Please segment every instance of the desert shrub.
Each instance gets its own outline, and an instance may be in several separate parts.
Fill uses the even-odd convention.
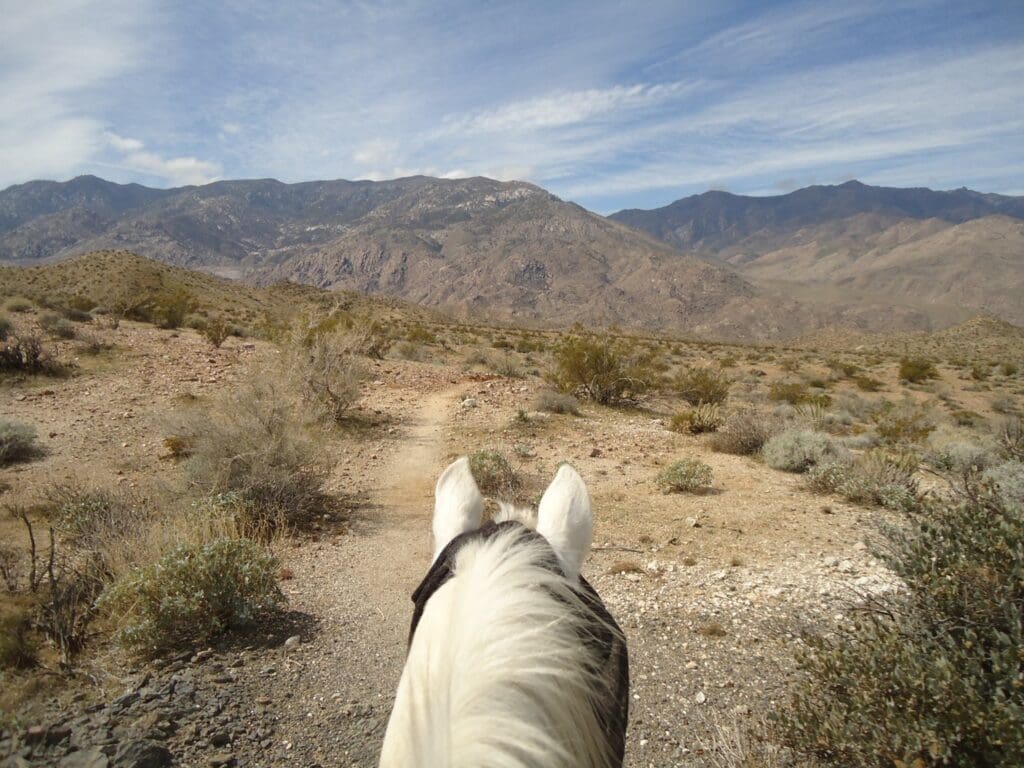
[[[73,324],[55,313],[49,312],[45,312],[39,318],[39,324],[42,329],[48,332],[55,337],[63,339],[73,339],[76,335],[76,330]]]
[[[860,391],[872,392],[876,392],[882,389],[882,382],[877,379],[865,374],[866,375],[859,375],[854,378],[854,382]]]
[[[197,308],[197,303],[188,290],[183,287],[179,287],[174,289],[170,289],[160,294],[153,299],[153,305],[152,316],[157,322],[161,328],[170,329],[176,329],[183,325],[188,314]]]
[[[427,357],[427,353],[424,347],[418,343],[406,341],[402,341],[393,346],[394,354],[400,359],[417,362],[423,361]]]
[[[1008,419],[1001,424],[997,433],[997,440],[1001,454],[1006,458],[1024,462],[1024,419],[1017,417]]]
[[[61,532],[64,541],[76,548],[90,550],[102,555],[109,553],[110,548],[118,542],[130,542],[139,535],[152,515],[141,499],[124,491],[101,488],[86,488],[59,485],[51,488],[47,494],[47,502],[55,528]]]
[[[86,296],[77,295],[69,298],[66,302],[66,308],[77,312],[88,313],[97,307],[97,302]]]
[[[623,342],[608,337],[586,336],[572,336],[565,338],[552,352],[553,366],[547,375],[549,382],[559,391],[575,394],[600,403],[607,404],[629,399],[643,393],[652,384],[655,375],[644,356],[631,352]]]
[[[511,354],[506,353],[502,355],[495,355],[489,362],[489,366],[494,373],[509,378],[520,379],[525,378],[525,373],[516,360]]]
[[[848,458],[848,453],[844,447],[828,435],[820,432],[799,428],[787,430],[769,439],[762,448],[762,453],[767,464],[775,469],[791,472],[802,473],[819,464],[845,462]]]
[[[36,662],[36,646],[32,632],[33,606],[27,602],[9,600],[0,606],[0,670],[11,669],[20,669],[34,666]]]
[[[674,382],[674,389],[688,403],[695,406],[703,404],[714,404],[719,405],[725,402],[728,396],[731,383],[731,379],[717,371],[706,367],[695,367],[687,370],[679,375]]]
[[[412,326],[406,334],[406,340],[416,344],[432,344],[437,343],[438,339],[435,333],[425,327],[421,324],[417,323]]]
[[[581,416],[578,400],[573,395],[546,390],[543,390],[538,395],[535,407],[536,410],[545,412],[561,414],[569,414],[575,416]]]
[[[13,326],[10,320],[6,316],[0,315],[0,341],[6,341],[11,332]]]
[[[720,428],[710,436],[709,444],[712,449],[719,452],[736,455],[751,455],[757,453],[769,439],[781,429],[780,421],[768,413],[752,408],[746,408],[729,413]]]
[[[876,431],[883,441],[893,444],[919,443],[925,439],[937,426],[930,408],[908,401],[897,405],[886,401],[873,415],[872,418]]]
[[[100,596],[98,607],[117,621],[119,641],[135,651],[147,655],[203,644],[230,630],[250,626],[285,600],[277,585],[277,562],[262,546],[244,539],[220,539],[203,545],[182,545],[166,555],[156,564],[142,569],[117,581]]]
[[[693,459],[683,459],[668,466],[657,475],[655,482],[665,493],[692,492],[709,487],[712,482],[712,470],[710,466],[703,462]]]
[[[957,408],[950,411],[950,417],[956,425],[966,427],[977,427],[983,425],[985,421],[984,417],[980,414],[974,411],[960,408]]]
[[[184,418],[174,432],[191,446],[191,454],[183,464],[193,484],[204,496],[233,493],[243,500],[251,516],[243,525],[244,531],[270,531],[320,515],[334,507],[332,501],[323,488],[325,469],[318,460],[318,452],[308,439],[292,405],[277,385],[265,379],[254,379],[221,396],[208,408]]]
[[[318,418],[331,422],[340,422],[360,397],[362,383],[367,375],[365,368],[352,351],[345,337],[338,334],[320,334],[313,338],[308,347],[299,347],[293,356],[293,362],[290,369],[306,404]]]
[[[1000,365],[1000,370],[1003,376],[1010,377],[1015,376],[1018,372],[1018,367],[1015,363],[1005,362]]]
[[[826,395],[815,395],[809,391],[804,382],[786,381],[776,381],[769,386],[768,396],[771,401],[784,402],[795,405],[811,402],[819,402],[827,406],[832,400]]]
[[[990,376],[991,370],[987,363],[974,363],[971,368],[971,378],[976,381],[986,381]]]
[[[61,313],[64,318],[70,321],[80,323],[87,323],[92,322],[93,318],[89,312],[69,306],[61,309]]]
[[[857,457],[846,469],[834,490],[851,502],[882,507],[899,511],[914,511],[919,507],[920,495],[916,474],[918,462],[911,454],[894,453],[877,448]]]
[[[871,601],[847,630],[826,637],[810,638],[809,649],[797,659],[805,674],[779,724],[791,745],[832,765],[866,768],[889,766],[1024,766],[1024,657],[1019,653],[1024,637],[1024,516],[1008,508],[996,493],[966,496],[935,498],[910,526],[888,530],[884,559],[907,586],[897,595]]]
[[[938,471],[955,475],[961,477],[980,472],[993,466],[999,461],[990,448],[961,440],[949,442],[927,452],[925,456],[925,461],[928,466]]]
[[[998,464],[987,469],[981,474],[981,480],[991,486],[1000,497],[1008,509],[1024,514],[1024,463],[1012,459]]]
[[[471,472],[479,488],[483,494],[490,496],[498,496],[511,493],[519,486],[519,480],[515,472],[505,457],[497,451],[481,450],[470,454],[469,461]]]
[[[29,300],[22,297],[15,297],[8,300],[5,305],[6,310],[13,313],[25,313],[30,312],[33,308],[33,303]]]
[[[711,433],[717,431],[725,421],[719,405],[710,403],[703,403],[691,409],[676,414],[671,418],[670,427],[673,431],[695,434]]]
[[[15,463],[29,460],[39,455],[40,449],[36,443],[37,433],[33,426],[0,418],[0,467]]]
[[[824,462],[810,467],[804,476],[804,481],[807,488],[814,492],[824,494],[835,493],[849,474],[849,464],[845,462]]]
[[[60,374],[63,368],[53,357],[39,336],[30,333],[14,335],[5,340],[0,348],[0,373],[10,373],[56,375]]]
[[[201,335],[215,348],[219,348],[223,343],[232,333],[232,326],[223,317],[215,317],[204,322],[200,329]]]
[[[933,379],[938,378],[938,372],[933,362],[924,358],[902,358],[899,364],[898,375],[900,379],[912,383],[918,383]]]
[[[993,412],[1005,415],[1013,412],[1016,408],[1016,403],[1013,397],[1006,395],[999,395],[992,399],[990,406]]]

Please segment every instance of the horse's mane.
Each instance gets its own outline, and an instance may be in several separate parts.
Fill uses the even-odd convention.
[[[566,578],[546,540],[521,525],[505,523],[492,536],[469,539],[453,554],[453,575],[431,596],[412,641],[382,752],[381,765],[388,768],[605,768],[621,761],[607,735],[609,703],[619,695],[618,656],[609,649],[623,640],[619,629],[582,587],[579,578]]]

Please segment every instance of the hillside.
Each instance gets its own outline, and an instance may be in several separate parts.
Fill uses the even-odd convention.
[[[341,306],[355,313],[367,313],[378,319],[433,320],[438,316],[428,309],[384,297],[370,297],[352,292],[330,293],[313,287],[287,283],[258,287],[198,271],[168,265],[125,251],[100,251],[50,264],[31,266],[0,266],[0,297],[24,297],[39,302],[61,305],[75,299],[84,299],[94,305],[109,308],[128,305],[183,289],[195,304],[198,313],[221,315],[245,326],[277,325],[286,321],[303,308]]]
[[[414,177],[382,182],[337,180],[287,184],[272,180],[227,181],[163,191],[81,177],[65,183],[32,182],[0,191],[0,263],[48,264],[91,251],[131,251],[158,261],[266,286],[283,280],[323,288],[389,296],[466,316],[540,325],[606,324],[743,341],[783,339],[838,325],[861,331],[928,330],[962,320],[989,306],[1015,320],[1013,238],[1004,257],[977,263],[978,274],[958,282],[952,269],[940,284],[930,282],[932,245],[908,258],[917,270],[894,276],[881,263],[868,279],[866,268],[897,246],[918,242],[995,208],[1013,212],[1016,199],[968,192],[934,193],[928,190],[878,190],[854,184],[804,190],[780,199],[786,204],[776,209],[762,199],[711,193],[690,200],[704,212],[689,254],[559,198],[532,184],[476,178],[454,180]],[[981,221],[1000,220],[1003,234],[1015,232],[1010,214],[970,220],[953,250],[969,250]],[[791,223],[847,213],[856,205],[878,209],[792,230]]]
[[[714,192],[688,198],[652,211],[621,211],[610,218],[641,229],[671,245],[719,263],[728,263],[756,285],[796,300],[836,302],[860,306],[866,301],[893,304],[924,313],[932,326],[941,327],[986,311],[1016,323],[1024,322],[1024,305],[1019,300],[1024,284],[1024,199],[966,191],[938,192],[922,189],[886,189],[851,182],[837,187],[812,187],[778,197],[753,198]]]
[[[565,202],[531,184],[481,179],[447,180],[417,177],[385,182],[330,181],[288,185],[271,180],[233,181],[162,191],[82,177],[66,183],[34,182],[0,192],[0,259],[16,263],[56,260],[95,249],[127,249],[166,263],[202,269],[263,284],[287,279],[320,287],[385,294],[428,305],[550,323],[579,321],[683,330],[736,324],[721,314],[730,302],[754,298],[755,290],[732,270],[684,256],[644,235]],[[771,323],[772,305],[765,305],[761,313]],[[747,327],[736,329],[742,335],[758,332]]]

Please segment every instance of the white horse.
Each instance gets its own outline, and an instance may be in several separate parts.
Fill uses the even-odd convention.
[[[536,514],[504,505],[496,520],[481,527],[483,500],[464,457],[451,464],[438,479],[435,496],[433,565],[413,598],[415,605],[408,654],[384,740],[380,763],[381,768],[608,768],[622,765],[628,705],[628,663],[624,636],[589,584],[580,576],[580,567],[591,545],[592,523],[589,495],[579,474],[564,464],[541,499]]]

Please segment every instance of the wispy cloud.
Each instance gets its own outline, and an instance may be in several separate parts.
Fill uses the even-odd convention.
[[[283,5],[264,0],[155,6],[155,1],[55,2],[38,8],[9,1],[0,30],[0,183],[98,170],[156,185],[196,183],[215,177],[273,176],[289,181],[317,178],[384,178],[415,174],[525,178],[598,210],[659,203],[715,185],[746,192],[776,189],[782,180],[831,182],[857,175],[867,180],[974,184],[995,190],[1017,188],[1024,169],[1024,148],[1018,138],[1024,119],[1024,17],[1007,5],[980,0],[967,6],[946,0],[849,3],[794,0],[765,6],[752,0],[694,1],[654,0],[639,7],[614,2],[525,0],[513,6],[460,0],[339,3],[315,0]]]

